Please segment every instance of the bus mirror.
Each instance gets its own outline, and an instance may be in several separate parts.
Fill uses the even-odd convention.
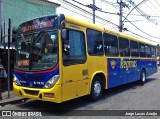
[[[67,30],[66,29],[62,29],[62,39],[66,39],[67,37]]]

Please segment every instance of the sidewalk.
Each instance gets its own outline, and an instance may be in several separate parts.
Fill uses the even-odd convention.
[[[0,106],[3,106],[9,104],[17,103],[22,101],[23,100],[27,100],[25,98],[19,97],[14,96],[14,92],[12,91],[10,91],[10,96],[8,99],[8,91],[4,91],[6,92],[2,92],[2,100],[0,100]]]

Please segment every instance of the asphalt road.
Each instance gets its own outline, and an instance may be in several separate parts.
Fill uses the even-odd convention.
[[[80,98],[65,102],[61,104],[57,104],[49,102],[38,101],[34,100],[29,100],[24,103],[15,104],[9,105],[5,105],[4,107],[0,107],[0,110],[31,110],[29,111],[36,110],[43,110],[43,114],[46,115],[65,115],[63,116],[70,115],[85,115],[93,113],[96,115],[96,111],[96,110],[100,110],[101,111],[97,111],[97,113],[102,113],[101,110],[155,110],[160,110],[160,69],[159,67],[159,72],[147,78],[147,81],[144,86],[139,85],[139,83],[137,82],[132,83],[115,88],[107,90],[105,92],[103,96],[99,101],[93,102],[90,100],[85,96]],[[153,118],[160,119],[160,117],[151,117]],[[95,111],[86,111],[88,110],[95,110]],[[148,118],[151,119],[149,117],[145,117],[144,119]],[[112,117],[110,118],[114,118],[116,117]],[[72,117],[67,117],[70,118]]]

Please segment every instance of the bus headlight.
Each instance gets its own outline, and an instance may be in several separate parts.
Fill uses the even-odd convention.
[[[59,79],[59,75],[56,75],[54,76],[45,83],[44,88],[52,88],[58,80]]]
[[[17,85],[21,85],[19,80],[18,80],[16,76],[13,77],[13,82]]]

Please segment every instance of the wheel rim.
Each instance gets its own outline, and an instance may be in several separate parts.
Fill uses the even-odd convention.
[[[145,82],[145,73],[143,71],[142,76],[142,81]]]
[[[94,94],[95,96],[99,96],[101,92],[101,85],[99,81],[96,81],[94,85]]]

